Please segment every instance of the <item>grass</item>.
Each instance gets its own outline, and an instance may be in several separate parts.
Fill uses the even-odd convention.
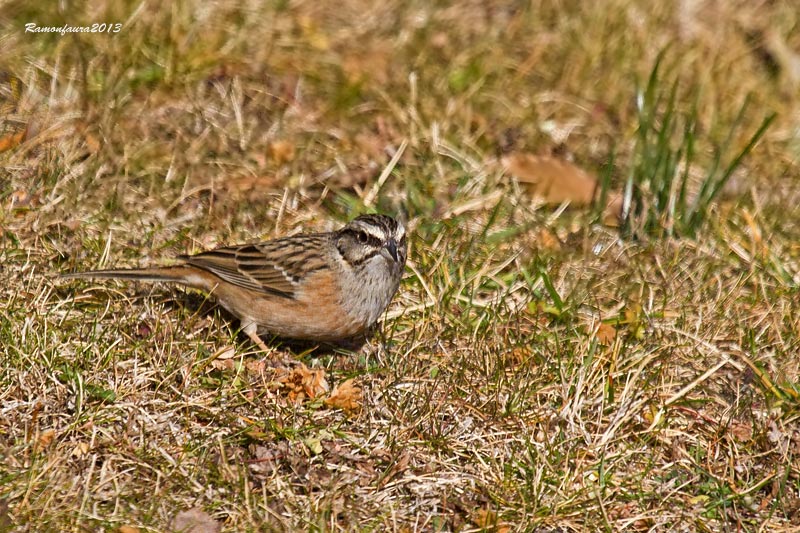
[[[626,183],[621,216],[623,232],[629,235],[683,236],[693,237],[706,222],[713,203],[747,156],[762,137],[776,117],[774,112],[767,115],[738,154],[729,155],[738,127],[746,114],[751,95],[747,95],[724,140],[715,144],[713,156],[704,166],[708,168],[693,191],[691,175],[695,156],[695,146],[701,133],[699,124],[698,95],[694,95],[692,108],[682,115],[678,107],[678,81],[673,82],[667,94],[661,94],[661,87],[664,83],[660,69],[665,50],[656,60],[645,89],[637,94],[639,121],[638,134],[629,175]],[[609,186],[607,173],[603,183],[603,201]],[[679,145],[673,148],[677,136]]]
[[[626,0],[544,3],[379,4],[350,0],[344,2],[178,3],[170,7],[131,2],[99,2],[89,8],[12,2],[0,11],[2,138],[10,140],[0,158],[0,531],[168,531],[188,509],[201,509],[226,531],[370,530],[413,531],[792,531],[800,518],[797,422],[800,332],[796,309],[800,263],[797,170],[797,79],[785,50],[800,50],[797,11],[791,3],[648,3]],[[59,272],[104,266],[149,264],[216,245],[334,227],[368,209],[403,215],[413,235],[407,274],[378,331],[362,349],[303,346],[272,340],[273,358],[292,357],[323,371],[332,387],[352,378],[362,391],[361,410],[342,411],[317,398],[293,403],[266,358],[237,330],[239,324],[200,293],[157,285],[58,281]],[[720,189],[702,200],[703,220],[684,230],[629,235],[594,223],[592,214],[533,203],[499,165],[497,155],[510,151],[555,154],[608,176],[608,189],[622,190],[640,155],[642,126],[635,81],[645,79],[670,104],[652,126],[669,138],[667,190],[685,180],[687,190]],[[25,34],[24,23],[90,25],[97,17],[124,25],[117,34]],[[651,76],[661,49],[669,75]],[[649,208],[658,192],[642,186],[640,198]],[[678,161],[692,140],[691,165]],[[742,153],[734,171],[717,173]],[[26,142],[10,142],[28,127]],[[656,229],[666,220],[653,211]]]

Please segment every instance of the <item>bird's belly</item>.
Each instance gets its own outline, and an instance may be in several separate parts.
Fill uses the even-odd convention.
[[[360,319],[342,311],[338,306],[320,304],[312,306],[301,304],[275,306],[267,304],[268,311],[264,313],[258,313],[259,317],[254,320],[257,325],[273,334],[289,338],[323,341],[333,341],[351,337],[363,332],[369,324],[364,319]]]
[[[359,335],[378,318],[360,311],[353,312],[343,300],[341,292],[338,287],[328,276],[320,275],[313,282],[299,288],[294,298],[264,293],[255,294],[237,287],[219,285],[214,293],[222,306],[246,323],[253,322],[262,330],[281,337],[317,341],[333,341]]]

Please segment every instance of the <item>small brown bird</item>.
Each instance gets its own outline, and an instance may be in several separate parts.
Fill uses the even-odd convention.
[[[133,269],[100,270],[65,274],[63,278],[110,278],[179,283],[209,292],[230,312],[241,320],[242,329],[262,350],[269,351],[257,332],[264,330],[281,337],[317,341],[336,341],[359,335],[374,324],[390,302],[400,283],[406,259],[407,241],[404,227],[393,218],[383,215],[362,215],[335,232],[296,235],[258,243],[224,247],[190,256],[178,256],[181,264],[174,266]]]

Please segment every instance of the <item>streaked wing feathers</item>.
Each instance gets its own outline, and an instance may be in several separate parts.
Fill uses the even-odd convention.
[[[321,254],[326,238],[323,234],[313,234],[283,238],[261,243],[220,248],[195,255],[181,257],[189,264],[208,271],[233,284],[248,289],[293,299],[298,284],[308,274],[325,266],[325,262]]]

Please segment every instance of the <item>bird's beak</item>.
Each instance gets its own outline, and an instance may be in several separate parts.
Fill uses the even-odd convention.
[[[385,257],[388,261],[390,259],[397,263],[399,259],[398,257],[397,244],[395,239],[389,239],[385,246],[381,249],[381,255]]]

